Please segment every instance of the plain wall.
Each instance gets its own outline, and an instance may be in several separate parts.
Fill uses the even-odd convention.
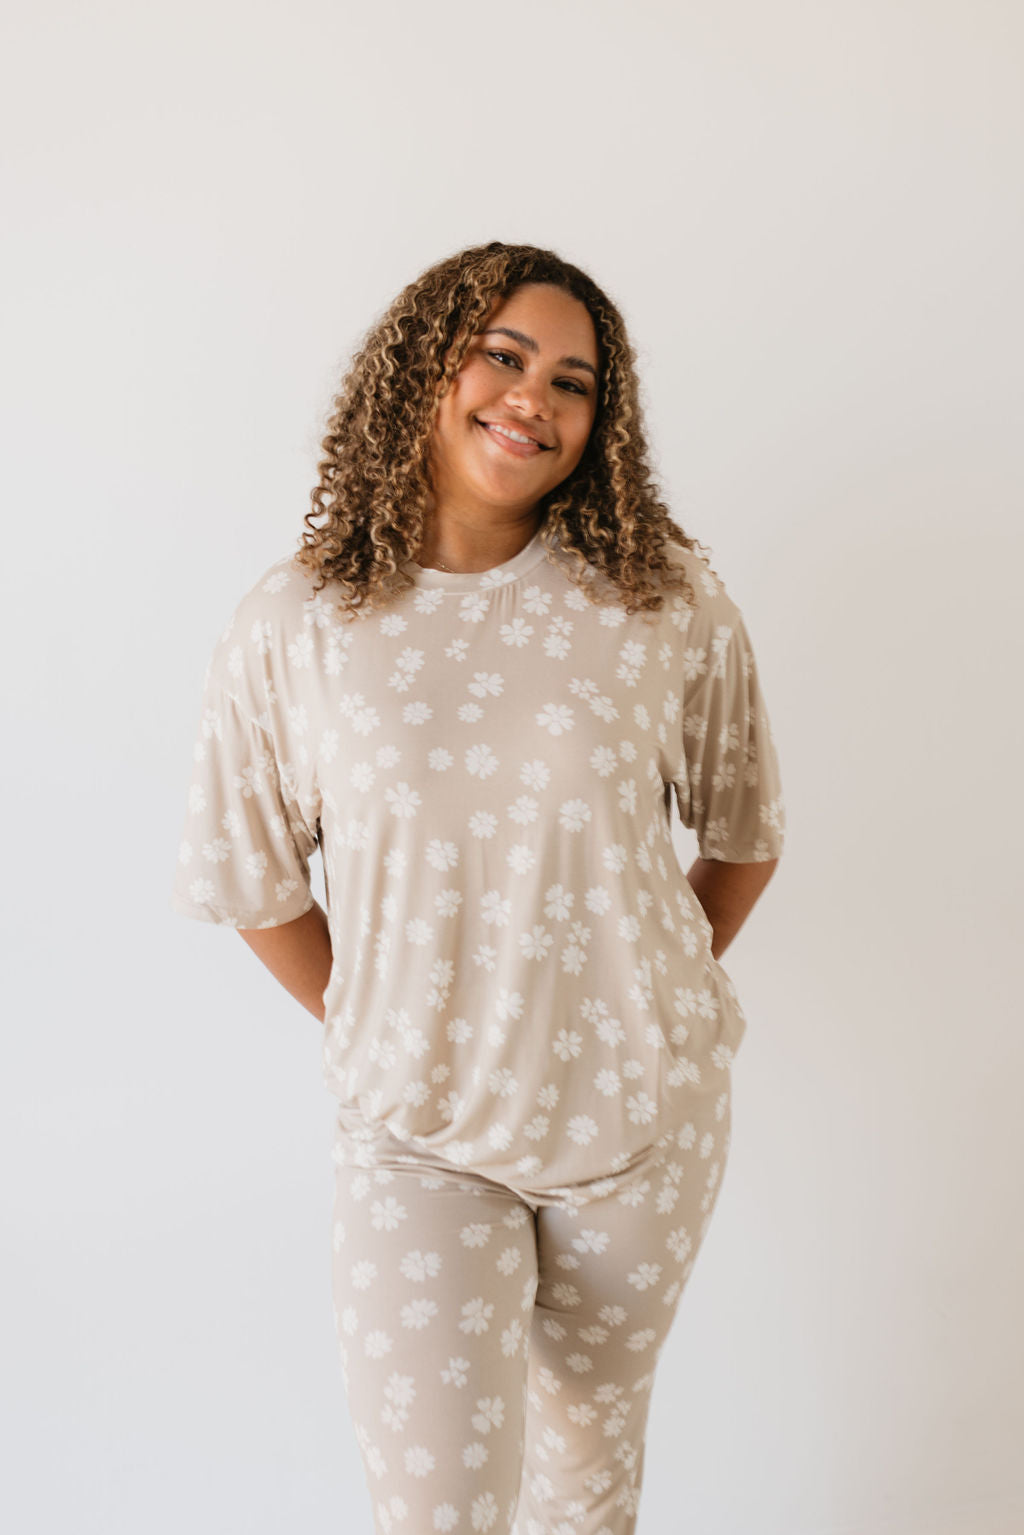
[[[10,1528],[91,1535],[370,1532],[370,1502],[347,1409],[329,1301],[332,1102],[320,1079],[320,1030],[230,931],[186,922],[168,909],[206,657],[240,594],[301,535],[329,401],[354,343],[400,288],[441,255],[493,238],[551,246],[588,269],[622,307],[639,355],[654,462],[677,521],[704,542],[749,624],[780,755],[790,831],[779,871],[725,958],[749,1020],[734,1072],[733,1144],[716,1213],[657,1371],[639,1526],[644,1535],[1009,1535],[1024,1526],[1022,1359],[1021,696],[1024,14],[994,0],[654,4],[523,0],[513,8],[467,4],[62,4],[11,10],[2,22],[3,471],[5,1061],[0,1081],[4,1362],[0,1416]],[[697,850],[677,827],[684,868]]]

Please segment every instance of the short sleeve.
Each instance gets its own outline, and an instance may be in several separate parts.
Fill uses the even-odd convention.
[[[769,861],[781,855],[784,843],[785,815],[778,759],[750,636],[739,608],[710,570],[704,566],[694,580],[698,601],[683,635],[682,722],[682,757],[674,780],[682,823],[696,832],[701,858],[735,862]]]
[[[238,928],[275,927],[300,917],[314,904],[308,860],[317,843],[316,833],[306,823],[282,779],[269,733],[249,716],[207,668],[186,817],[171,894],[171,907],[184,916]]]

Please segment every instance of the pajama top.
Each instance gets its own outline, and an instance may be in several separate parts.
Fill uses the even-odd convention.
[[[342,623],[330,583],[319,592],[291,554],[272,565],[239,600],[207,663],[188,806],[170,903],[182,915],[241,929],[272,927],[295,920],[313,905],[308,859],[321,848],[333,961],[324,1001],[323,1076],[348,1127],[385,1126],[399,1141],[512,1184],[565,1188],[624,1168],[650,1148],[685,1094],[713,1090],[747,1028],[732,980],[710,951],[712,929],[680,866],[671,837],[671,798],[706,859],[762,862],[782,853],[784,816],[778,761],[749,635],[738,607],[698,552],[672,542],[671,559],[687,568],[697,605],[668,592],[659,612],[628,614],[613,592],[594,606],[565,574],[570,555],[541,544],[542,525],[515,557],[482,573],[454,573],[405,564],[416,585],[386,606]]]

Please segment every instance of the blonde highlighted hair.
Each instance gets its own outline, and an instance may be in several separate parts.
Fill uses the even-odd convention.
[[[495,241],[466,249],[436,263],[403,289],[363,337],[334,398],[321,449],[319,476],[295,561],[315,577],[315,592],[331,581],[341,614],[350,618],[389,601],[413,583],[401,564],[418,556],[429,519],[431,500],[428,455],[438,403],[459,371],[470,342],[497,303],[526,283],[549,283],[585,304],[598,340],[598,405],[587,445],[574,471],[538,503],[544,545],[567,555],[567,574],[595,602],[603,579],[630,613],[660,608],[666,592],[680,591],[689,603],[695,599],[690,583],[667,545],[702,548],[673,521],[654,484],[641,415],[635,355],[619,310],[588,275],[550,250]]]

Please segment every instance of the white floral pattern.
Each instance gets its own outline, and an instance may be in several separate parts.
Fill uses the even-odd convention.
[[[576,1201],[515,1189],[404,1146],[384,1128],[351,1123],[341,1109],[335,1146],[332,1263],[334,1318],[348,1403],[378,1532],[390,1535],[487,1530],[493,1535],[633,1535],[642,1489],[645,1437],[656,1367],[715,1208],[730,1144],[729,1071],[722,1070],[711,1091],[698,1089],[637,1162],[613,1157],[611,1169]]]
[[[290,557],[277,561],[240,600],[206,667],[194,769],[171,904],[187,917],[250,929],[289,923],[312,906],[308,859],[322,851],[334,964],[325,997],[324,1081],[352,1122],[386,1126],[399,1142],[516,1186],[566,1192],[653,1145],[664,1115],[674,1124],[694,1092],[717,1090],[747,1025],[730,977],[710,953],[711,929],[677,861],[670,832],[671,795],[705,858],[761,862],[782,852],[785,822],[778,763],[749,636],[737,606],[697,553],[673,544],[698,596],[694,609],[670,593],[658,613],[629,615],[614,595],[597,607],[568,580],[561,552],[547,554],[539,531],[510,562],[475,575],[408,567],[417,584],[388,606],[347,624]]]

